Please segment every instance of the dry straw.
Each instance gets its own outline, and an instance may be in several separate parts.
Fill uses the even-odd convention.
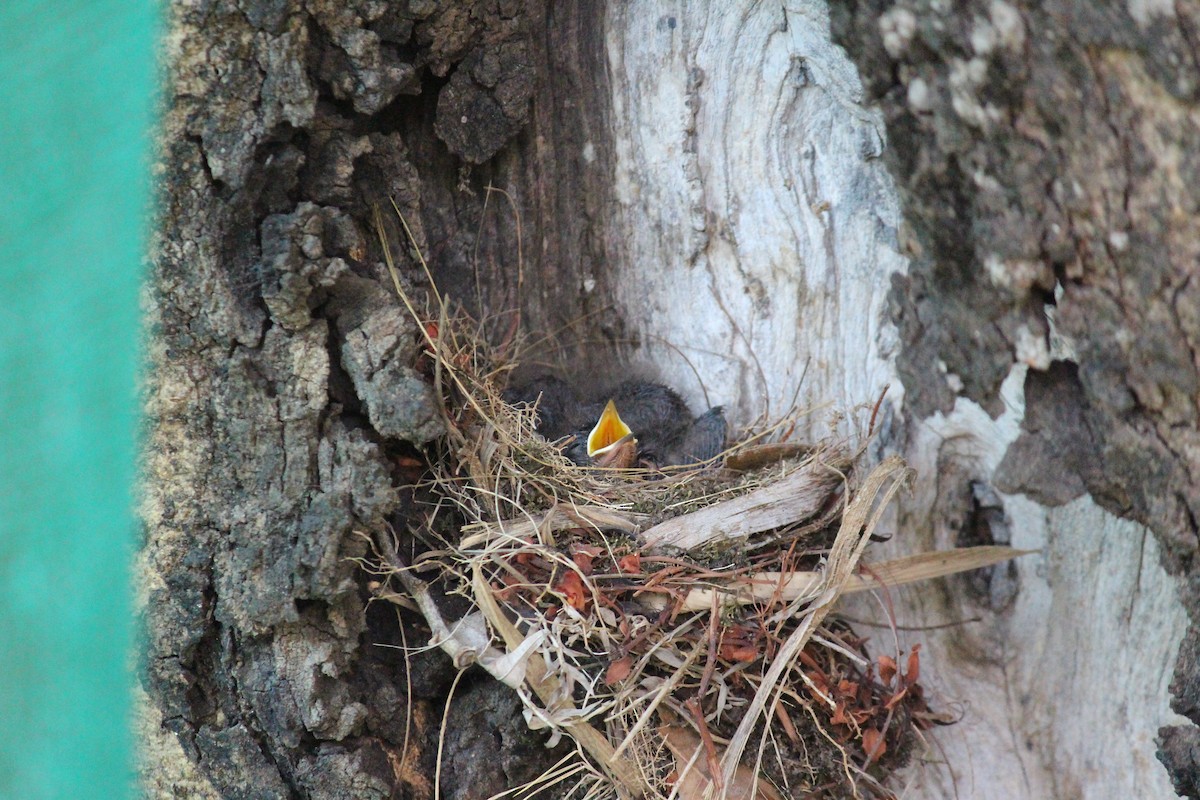
[[[939,577],[1004,561],[1020,553],[1003,547],[972,548],[859,566],[887,506],[906,483],[910,470],[895,456],[869,465],[861,443],[835,442],[803,448],[770,440],[770,430],[732,447],[719,462],[667,474],[578,468],[535,432],[534,409],[509,406],[501,395],[511,361],[492,351],[478,326],[433,290],[429,303],[416,303],[399,278],[381,220],[376,219],[398,296],[417,324],[448,435],[430,455],[424,490],[438,505],[400,534],[383,530],[374,537],[382,579],[373,584],[377,596],[417,610],[430,628],[432,645],[442,648],[460,669],[476,664],[520,694],[530,728],[549,730],[551,743],[568,736],[586,760],[563,763],[512,795],[526,797],[544,790],[581,797],[735,798],[890,796],[882,784],[888,769],[901,765],[921,730],[946,719],[928,708],[920,691],[918,654],[872,657],[844,623],[829,623],[841,595]],[[450,618],[429,589],[433,582],[468,599],[471,611]],[[432,288],[434,282],[398,207],[396,213]]]

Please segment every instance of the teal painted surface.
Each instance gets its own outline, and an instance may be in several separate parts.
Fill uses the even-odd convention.
[[[0,798],[118,798],[132,794],[129,697],[132,631],[129,574],[134,531],[131,503],[136,430],[137,296],[148,200],[147,164],[153,75],[154,5],[126,0],[0,1],[0,321]]]

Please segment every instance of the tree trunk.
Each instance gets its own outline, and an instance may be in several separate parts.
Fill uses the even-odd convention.
[[[895,516],[892,554],[994,541],[1042,551],[987,575],[898,590],[891,596],[901,625],[954,627],[902,632],[903,644],[924,643],[923,667],[943,705],[961,705],[963,721],[934,739],[946,763],[912,768],[919,797],[1172,797],[1172,789],[1200,798],[1200,736],[1200,717],[1195,546],[1200,505],[1200,285],[1191,279],[1200,254],[1197,6],[1141,4],[1107,10],[1068,0],[1050,5],[838,3],[800,0],[792,5],[508,2],[177,3],[167,41],[169,67],[151,323],[142,564],[146,631],[143,776],[149,793],[189,797],[434,797],[440,737],[442,796],[480,799],[530,779],[561,756],[524,728],[518,698],[483,674],[464,673],[442,722],[455,671],[438,651],[401,655],[429,638],[415,619],[367,601],[363,533],[406,520],[416,509],[401,463],[440,432],[432,391],[415,369],[417,329],[396,301],[373,228],[373,207],[383,210],[404,281],[425,283],[390,204],[403,212],[440,288],[486,319],[496,341],[519,329],[542,340],[533,355],[577,375],[639,372],[678,387],[694,406],[723,404],[735,426],[800,407],[870,404],[890,382],[874,453],[903,452],[921,476]],[[817,410],[796,435],[818,438],[851,423]],[[852,615],[878,621],[884,613],[865,604]]]

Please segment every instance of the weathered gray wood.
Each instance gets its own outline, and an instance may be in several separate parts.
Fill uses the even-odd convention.
[[[845,409],[873,401],[895,374],[886,357],[894,348],[895,329],[884,321],[890,273],[904,271],[898,240],[900,220],[895,192],[880,158],[887,139],[880,116],[862,104],[862,87],[851,62],[829,40],[826,8],[817,1],[766,7],[743,1],[669,7],[646,1],[609,5],[606,36],[615,118],[614,204],[605,225],[618,279],[612,301],[644,346],[631,354],[634,363],[650,363],[694,400],[727,405],[731,417],[744,424],[761,414],[780,416],[792,406]],[[826,411],[800,420],[799,439],[828,435]]]
[[[829,462],[817,458],[797,468],[786,476],[745,494],[672,518],[646,529],[639,537],[649,550],[678,549],[685,551],[711,545],[715,546],[748,539],[754,534],[811,520],[830,502],[838,484],[845,480],[845,475]]]

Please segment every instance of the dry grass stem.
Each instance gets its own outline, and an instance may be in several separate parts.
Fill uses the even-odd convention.
[[[1035,552],[1002,546],[978,546],[945,551],[931,552],[863,565],[863,572],[851,575],[840,591],[845,594],[891,588],[934,579],[990,566]],[[823,571],[796,571],[792,572],[762,572],[730,580],[719,587],[690,590],[680,606],[684,611],[697,611],[710,607],[715,596],[723,604],[733,603],[743,605],[781,600],[786,603],[815,597],[826,577]]]

